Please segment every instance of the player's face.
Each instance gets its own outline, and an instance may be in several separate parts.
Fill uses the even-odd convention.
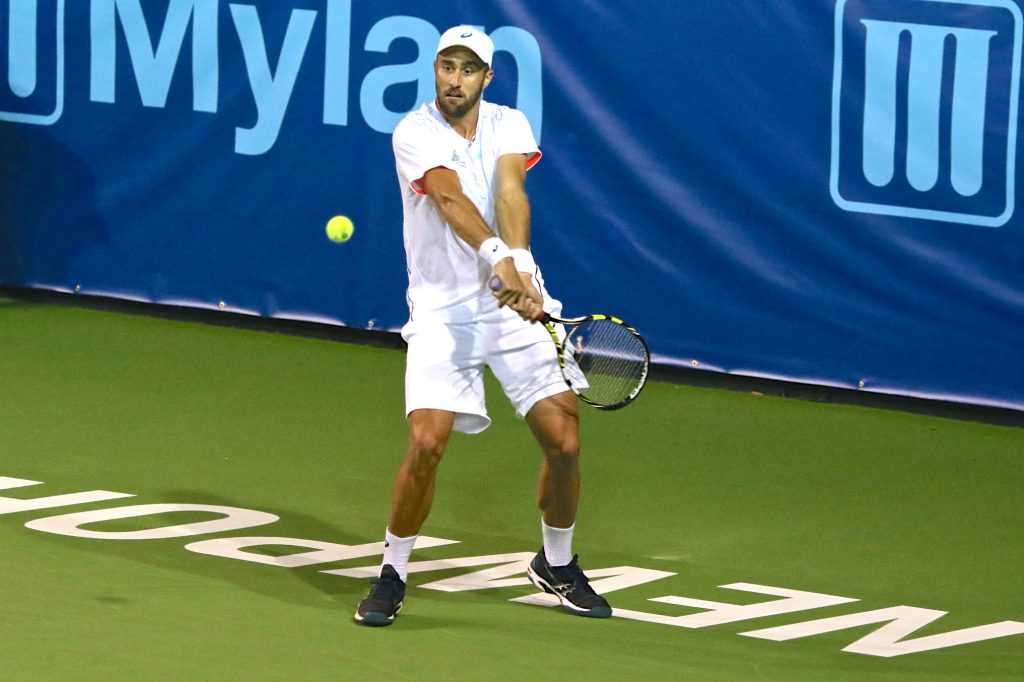
[[[435,59],[435,82],[438,107],[445,116],[456,119],[461,119],[478,105],[484,88],[490,83],[493,73],[473,52],[465,48],[455,47],[444,51]]]

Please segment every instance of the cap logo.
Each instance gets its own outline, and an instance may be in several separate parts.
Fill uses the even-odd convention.
[[[474,34],[471,32],[464,32],[466,33],[462,33],[460,37],[463,38],[468,38],[472,36]]]

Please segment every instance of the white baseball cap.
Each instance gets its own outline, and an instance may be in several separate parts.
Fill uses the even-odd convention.
[[[437,54],[450,47],[461,46],[469,49],[475,53],[487,66],[491,66],[494,50],[493,41],[482,31],[472,26],[466,25],[459,25],[445,31],[440,38],[437,50]]]

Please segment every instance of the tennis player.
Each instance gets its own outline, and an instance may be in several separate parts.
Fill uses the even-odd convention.
[[[436,100],[408,114],[394,130],[393,145],[404,210],[404,238],[409,276],[408,299],[411,317],[401,332],[408,345],[405,387],[409,436],[407,453],[394,482],[381,571],[355,613],[355,621],[365,625],[390,625],[403,606],[409,558],[434,497],[436,472],[452,431],[476,434],[490,425],[484,397],[484,366],[489,366],[520,417],[525,418],[543,453],[538,489],[543,547],[529,565],[528,576],[537,587],[558,597],[563,608],[580,615],[602,618],[611,616],[609,603],[592,589],[571,549],[579,492],[579,445],[577,404],[560,373],[551,339],[542,325],[533,324],[546,312],[557,314],[562,306],[548,295],[529,248],[530,208],[524,185],[526,173],[542,157],[528,122],[520,111],[484,101],[481,95],[492,79],[493,42],[484,32],[469,26],[455,26],[441,35],[434,64]],[[487,285],[493,275],[502,281],[498,294]]]

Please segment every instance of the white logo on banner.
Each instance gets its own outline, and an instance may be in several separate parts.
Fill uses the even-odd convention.
[[[1016,149],[1021,50],[1021,11],[1011,0],[909,0],[901,4],[876,0],[839,0],[836,6],[832,141],[831,193],[836,204],[845,210],[998,227],[1009,221],[1014,209]]]
[[[164,109],[173,79],[187,77],[177,67],[190,38],[192,109],[197,112],[219,112],[222,51],[238,44],[256,112],[255,124],[235,128],[234,150],[239,154],[260,155],[271,149],[278,139],[300,71],[323,66],[322,123],[341,127],[349,125],[351,50],[359,44],[352,34],[351,0],[325,0],[325,10],[292,9],[280,44],[268,46],[257,6],[233,2],[227,5],[230,22],[221,21],[221,0],[166,0],[166,14],[161,18],[155,0],[147,0],[144,14],[141,0],[90,0],[88,21],[72,22],[73,30],[89,30],[90,101],[105,104],[118,104],[118,71],[130,65],[143,106]],[[43,125],[53,124],[62,116],[64,100],[65,0],[0,0],[0,42],[8,48],[7,83],[0,85],[0,120]],[[379,66],[369,71],[357,89],[359,110],[367,127],[389,135],[407,111],[392,111],[385,102],[385,90],[396,84],[416,84],[417,94],[413,108],[434,98],[433,58],[440,33],[431,23],[416,17],[402,15],[382,18],[371,27],[361,46],[364,51],[387,54],[395,41],[414,40],[418,56],[414,62]],[[505,52],[516,62],[518,81],[515,106],[526,114],[539,142],[543,112],[540,48],[532,35],[521,28],[506,26],[490,30],[497,52]],[[323,40],[323,65],[306,63],[310,44]],[[52,44],[55,54],[44,54]]]

